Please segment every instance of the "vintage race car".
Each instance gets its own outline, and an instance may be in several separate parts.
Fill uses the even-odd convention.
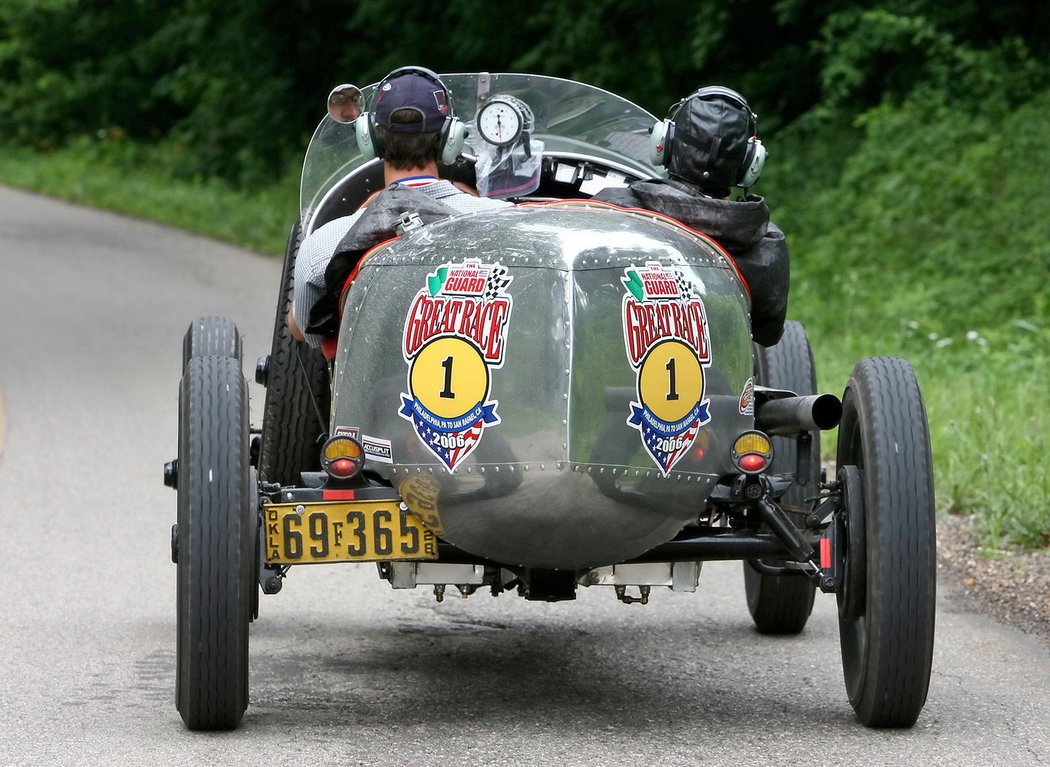
[[[662,175],[649,146],[654,117],[626,100],[586,84],[534,75],[474,73],[444,76],[471,135],[465,153],[442,171],[517,206],[426,222],[409,209],[392,221],[390,235],[355,265],[354,279],[336,286],[338,331],[331,360],[291,337],[285,320],[296,252],[304,235],[353,210],[384,185],[381,162],[362,153],[354,126],[325,116],[310,144],[303,167],[301,213],[289,239],[271,354],[257,362],[256,381],[267,387],[261,427],[251,427],[238,328],[226,317],[193,319],[184,341],[177,459],[165,466],[165,481],[179,492],[171,555],[177,566],[177,708],[191,729],[236,728],[248,704],[248,624],[258,617],[259,594],[276,594],[297,565],[369,561],[392,588],[431,587],[439,602],[448,588],[466,596],[479,589],[536,600],[572,600],[580,587],[608,587],[623,603],[648,602],[653,586],[695,592],[706,560],[742,560],[747,607],[762,634],[799,634],[807,623],[818,588],[837,600],[845,684],[858,719],[868,726],[912,726],[925,702],[932,663],[935,578],[934,497],[928,429],[922,394],[908,362],[891,357],[858,361],[841,397],[817,393],[813,356],[802,325],[788,321],[782,341],[766,349],[751,342],[748,288],[730,256],[711,238],[658,213],[597,203],[590,198],[604,188]],[[821,467],[820,431],[839,428],[834,468]]]

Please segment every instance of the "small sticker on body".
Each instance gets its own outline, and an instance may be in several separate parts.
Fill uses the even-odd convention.
[[[389,464],[393,463],[392,450],[392,445],[391,441],[374,437],[363,435],[361,441],[364,452],[367,459],[376,462]]]
[[[749,378],[745,384],[739,399],[739,403],[738,407],[740,415],[754,415],[754,409],[755,405],[754,398],[754,378]]]

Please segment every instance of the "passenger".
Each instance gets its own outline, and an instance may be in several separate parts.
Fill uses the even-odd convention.
[[[759,178],[767,153],[757,137],[757,118],[741,94],[719,85],[701,88],[672,107],[669,118],[654,126],[651,144],[653,163],[668,167],[669,180],[653,179],[632,183],[628,188],[608,188],[596,194],[593,199],[630,207],[643,208],[665,214],[713,238],[732,255],[751,292],[752,337],[762,346],[773,346],[782,336],[786,314],[789,285],[789,253],[783,232],[770,221],[768,207],[763,198],[746,192]],[[745,189],[745,195],[731,200],[731,186]]]
[[[302,241],[296,261],[292,299],[287,321],[293,336],[318,348],[338,329],[333,283],[339,282],[329,267],[336,254],[349,255],[343,277],[351,276],[361,253],[382,239],[389,239],[399,211],[423,212],[424,221],[506,207],[511,203],[484,198],[465,192],[447,180],[438,179],[438,159],[449,165],[459,155],[465,136],[465,126],[453,114],[450,92],[433,71],[418,67],[403,67],[392,72],[378,85],[375,112],[360,114],[356,124],[360,147],[382,158],[385,188],[370,202],[367,220],[361,220],[367,209],[325,223]]]

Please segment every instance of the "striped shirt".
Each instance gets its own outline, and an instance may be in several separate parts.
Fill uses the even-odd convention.
[[[294,321],[304,333],[307,342],[313,347],[320,348],[324,337],[305,332],[312,308],[325,293],[325,271],[337,247],[361,215],[362,209],[350,215],[336,219],[323,225],[306,237],[301,244],[296,259],[293,286],[292,309]],[[429,176],[418,176],[402,179],[396,183],[416,189],[452,208],[462,215],[492,210],[508,206],[508,202],[471,195],[461,191],[447,180],[439,180]]]

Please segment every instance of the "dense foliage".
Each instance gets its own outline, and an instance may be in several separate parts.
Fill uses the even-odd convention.
[[[1037,0],[986,7],[975,0],[900,0],[842,3],[825,0],[674,0],[641,4],[610,0],[567,3],[557,0],[505,3],[450,0],[438,8],[423,0],[244,0],[234,3],[218,0],[0,0],[0,135],[44,147],[61,146],[75,136],[103,132],[146,140],[175,139],[185,144],[188,173],[247,180],[273,179],[299,151],[317,119],[317,106],[336,81],[371,82],[399,64],[420,63],[441,71],[518,70],[578,78],[617,91],[658,113],[699,84],[721,80],[750,95],[769,130],[791,122],[819,105],[858,112],[946,74],[945,61],[955,49],[986,50],[1012,40],[1041,58],[1050,44],[1050,21]]]
[[[1050,141],[1050,10],[1037,0],[992,4],[971,0],[673,0],[642,4],[608,0],[490,3],[450,0],[439,6],[419,0],[248,0],[232,3],[215,0],[0,0],[0,178],[149,215],[151,207],[175,222],[208,222],[207,206],[225,208],[209,230],[277,252],[294,210],[295,170],[332,84],[374,82],[395,66],[414,62],[442,71],[529,71],[584,80],[620,93],[658,114],[699,85],[720,82],[744,92],[760,115],[760,129],[772,156],[760,185],[794,253],[790,316],[803,321],[814,344],[823,389],[840,391],[853,359],[897,353],[912,360],[924,385],[933,433],[939,500],[942,508],[979,513],[992,546],[1002,534],[1035,547],[1050,544],[1050,478],[1041,457],[1050,453],[1050,416],[1042,404],[1050,377],[1050,230],[1050,179],[1041,162]],[[153,203],[177,182],[195,183],[193,195]],[[244,217],[228,215],[230,192],[240,193]]]

